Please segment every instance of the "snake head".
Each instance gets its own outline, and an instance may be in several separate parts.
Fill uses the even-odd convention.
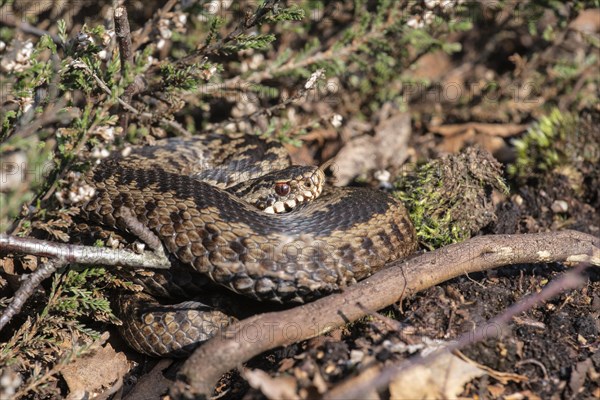
[[[274,214],[288,212],[302,204],[313,200],[321,194],[326,179],[322,169],[314,166],[292,166],[284,169],[269,173],[255,179],[249,180],[229,188],[227,190],[246,202],[267,213]]]

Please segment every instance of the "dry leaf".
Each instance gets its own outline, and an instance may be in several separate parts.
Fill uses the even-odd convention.
[[[487,389],[490,394],[492,398],[496,399],[501,397],[504,393],[506,388],[502,385],[488,385]]]
[[[339,152],[335,158],[334,164],[331,168],[336,179],[336,185],[345,186],[354,178],[371,170],[389,167],[400,167],[407,158],[407,143],[411,133],[410,115],[406,113],[400,113],[382,121],[376,128],[374,136],[363,135],[348,142]]]
[[[576,19],[569,23],[569,28],[577,31],[586,33],[591,34],[595,33],[600,32],[600,9],[588,9],[580,12]]]
[[[392,382],[389,387],[391,399],[439,399],[456,398],[464,389],[465,384],[476,378],[487,374],[483,370],[449,353],[444,353],[437,357],[430,363],[422,365],[417,365],[401,372]]]
[[[506,384],[510,381],[517,382],[528,382],[528,377],[514,373],[498,371],[488,367],[473,360],[467,357],[462,353],[460,351],[456,351],[456,355],[464,361],[473,365],[478,368],[482,370],[493,378],[502,383],[502,384]]]
[[[248,369],[244,369],[241,374],[247,381],[250,386],[261,391],[268,399],[277,400],[299,400],[300,398],[296,391],[296,382],[294,378],[288,376],[275,378],[270,377],[266,372],[257,369],[253,370]]]
[[[127,395],[127,400],[135,400],[158,399],[166,393],[167,393],[168,389],[172,382],[163,376],[163,371],[169,367],[173,362],[173,360],[167,359],[162,359],[155,365],[149,373],[143,375],[137,382],[133,389]]]
[[[589,358],[585,360],[577,363],[571,374],[569,382],[569,387],[574,395],[579,393],[583,386],[585,382],[588,371],[592,366],[592,360],[593,359]]]
[[[90,393],[98,393],[114,384],[115,382],[123,377],[129,368],[126,356],[122,353],[116,353],[110,344],[106,344],[106,346],[100,348],[92,354],[77,359],[63,369],[62,374],[69,388],[70,393],[68,398],[76,399],[87,398],[93,398]]]

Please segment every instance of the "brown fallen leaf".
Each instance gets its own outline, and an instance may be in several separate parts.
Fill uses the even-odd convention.
[[[457,398],[460,393],[463,392],[465,384],[480,376],[486,375],[485,371],[470,363],[466,362],[450,353],[445,353],[437,357],[430,363],[423,365],[417,365],[401,372],[392,382],[389,387],[391,399],[438,399]]]
[[[174,361],[170,359],[161,359],[152,369],[151,371],[143,375],[137,382],[132,390],[127,395],[126,400],[135,400],[158,399],[166,393],[167,393],[168,389],[172,382],[163,376],[163,371],[169,367]]]
[[[582,388],[585,382],[588,371],[592,366],[592,360],[593,359],[589,358],[585,360],[577,363],[571,374],[569,381],[569,387],[573,395],[578,394]]]
[[[469,363],[482,370],[493,378],[502,383],[502,384],[506,384],[510,381],[517,382],[526,382],[529,380],[526,376],[513,373],[498,371],[488,367],[473,360],[467,357],[460,351],[456,351],[456,355],[465,362]]]
[[[296,391],[296,381],[293,377],[287,376],[272,378],[266,372],[257,369],[253,370],[249,369],[243,369],[241,372],[242,377],[247,381],[250,386],[261,391],[261,393],[271,400],[299,400],[300,398]]]
[[[375,136],[364,135],[351,140],[339,151],[331,168],[336,181],[336,185],[344,186],[357,176],[376,169],[380,169],[388,167],[392,168],[401,166],[408,156],[407,145],[411,132],[410,114],[406,113],[399,113],[385,119],[375,128]]]
[[[491,397],[495,399],[499,398],[503,395],[505,391],[505,387],[502,385],[495,384],[497,385],[488,385],[487,388],[488,392],[490,393]]]
[[[112,385],[123,377],[129,368],[126,356],[122,352],[116,353],[109,343],[89,355],[77,359],[62,370],[62,375],[66,382],[69,388],[69,398],[75,399],[88,398],[93,398],[93,393],[99,393]]]
[[[596,33],[600,32],[600,9],[588,9],[580,12],[580,14],[574,20],[570,22],[568,27],[573,30],[590,34]]]

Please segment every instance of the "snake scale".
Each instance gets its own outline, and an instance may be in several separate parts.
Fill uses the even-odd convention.
[[[158,141],[154,145],[130,148],[125,152],[112,154],[87,174],[86,181],[96,192],[81,208],[85,220],[122,232],[132,231],[131,221],[125,217],[125,210],[159,239],[168,253],[197,276],[238,293],[261,301],[304,302],[341,289],[372,274],[390,261],[406,256],[416,249],[415,231],[403,204],[384,192],[365,188],[322,187],[325,178],[320,168],[292,166],[284,148],[277,142],[252,135],[228,135],[215,133],[186,139],[175,138]],[[220,310],[192,300],[175,305],[162,305],[153,294],[138,293],[119,296],[116,303],[124,324],[120,332],[137,351],[158,356],[183,354],[215,334],[219,328],[233,320]],[[250,205],[245,198],[255,187],[275,190],[283,200],[277,202],[268,196]],[[156,287],[167,286],[177,272],[169,272]],[[294,199],[285,197],[293,189],[297,190]]]

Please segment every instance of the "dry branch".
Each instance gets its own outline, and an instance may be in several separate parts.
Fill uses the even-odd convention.
[[[44,264],[31,274],[15,294],[12,301],[0,316],[0,331],[8,324],[14,315],[18,314],[26,301],[42,281],[66,263],[74,263],[93,265],[103,265],[107,266],[116,265],[135,268],[145,268],[168,269],[171,265],[165,254],[161,252],[147,252],[140,254],[121,249],[116,250],[107,248],[56,243],[29,238],[23,238],[0,234],[0,252],[25,254],[52,258],[49,262]]]
[[[119,48],[121,71],[122,77],[125,77],[127,68],[131,67],[133,63],[132,43],[127,11],[125,6],[119,6],[115,8],[114,13],[115,33]]]
[[[365,315],[365,309],[378,310],[396,302],[404,295],[408,296],[457,276],[511,264],[559,262],[588,262],[600,266],[600,239],[582,232],[567,231],[520,235],[499,235],[481,236],[406,260],[391,263],[389,267],[339,293],[290,310],[261,314],[232,325],[219,335],[198,348],[181,369],[178,380],[172,388],[172,395],[176,397],[193,398],[199,395],[211,396],[215,384],[222,375],[247,360],[265,351],[314,337],[358,319]]]

